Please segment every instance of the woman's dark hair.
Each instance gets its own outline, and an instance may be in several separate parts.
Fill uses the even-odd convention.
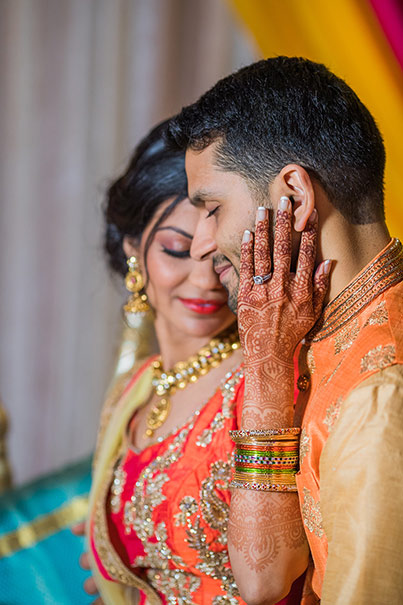
[[[169,215],[181,200],[187,198],[187,183],[185,169],[185,151],[174,150],[167,145],[165,138],[169,121],[168,119],[154,128],[137,146],[123,175],[113,182],[108,189],[104,206],[105,228],[105,236],[104,245],[110,267],[119,274],[125,275],[127,271],[126,257],[123,248],[123,238],[129,235],[135,242],[139,242],[144,230],[161,204],[174,196],[172,203],[167,206],[150,233],[144,248],[145,258],[157,228]]]

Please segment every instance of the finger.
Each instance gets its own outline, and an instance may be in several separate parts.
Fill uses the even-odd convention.
[[[242,297],[249,293],[253,284],[254,267],[253,258],[253,234],[247,230],[244,233],[241,246],[240,268],[239,281],[239,292],[238,296]]]
[[[263,276],[268,274],[271,270],[270,248],[269,235],[269,226],[268,213],[267,209],[263,207],[259,207],[257,211],[254,244],[254,265],[255,275],[259,275]]]
[[[89,554],[85,552],[80,557],[79,563],[82,568],[86,570],[90,570],[91,569],[90,562]]]
[[[85,580],[84,585],[84,591],[91,595],[94,595],[98,593],[98,589],[93,578],[94,577],[90,577]]]
[[[330,279],[330,273],[332,265],[332,260],[326,260],[319,265],[315,273],[314,278],[313,305],[314,312],[316,320],[319,317],[323,307],[325,297],[329,287]]]
[[[105,605],[103,600],[99,597],[99,598],[94,601],[93,601],[91,605]]]
[[[273,266],[274,264],[273,278],[279,276],[282,280],[288,277],[290,271],[292,242],[291,237],[291,205],[290,201],[287,197],[283,196],[280,200],[279,206],[276,217],[273,253]]]
[[[85,527],[86,525],[85,520],[84,522],[78,523],[75,525],[71,527],[71,530],[74,535],[79,536],[85,535]]]
[[[296,272],[296,276],[298,283],[311,284],[315,265],[316,257],[317,236],[318,228],[318,214],[315,208],[307,221],[306,226],[301,235],[300,245]]]

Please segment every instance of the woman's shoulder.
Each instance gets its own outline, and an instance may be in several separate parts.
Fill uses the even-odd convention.
[[[149,357],[137,360],[130,369],[114,376],[106,392],[106,396],[104,402],[101,412],[94,457],[94,465],[97,459],[100,447],[107,427],[118,404],[122,398],[136,383],[157,357],[154,355]]]

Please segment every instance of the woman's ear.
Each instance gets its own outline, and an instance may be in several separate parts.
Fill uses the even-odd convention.
[[[134,240],[132,237],[126,235],[123,239],[123,250],[125,254],[126,258],[131,258],[129,257],[134,256],[138,258],[139,251],[137,246],[135,245]]]
[[[289,164],[283,168],[273,181],[270,192],[272,201],[280,200],[281,196],[286,196],[292,199],[292,208],[294,220],[294,229],[299,232],[303,231],[310,216],[315,207],[315,196],[313,184],[310,176],[304,168],[296,164]]]

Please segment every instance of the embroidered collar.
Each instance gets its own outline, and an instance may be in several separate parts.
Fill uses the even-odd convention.
[[[386,248],[368,265],[358,275],[338,296],[327,305],[321,317],[307,337],[306,341],[318,342],[330,336],[358,314],[366,306],[387,289],[403,280],[403,248],[401,242],[394,237]]]

